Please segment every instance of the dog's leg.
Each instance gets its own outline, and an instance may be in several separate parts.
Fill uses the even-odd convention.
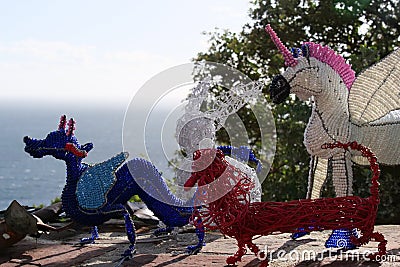
[[[373,239],[374,241],[379,242],[378,245],[378,251],[374,253],[368,254],[367,256],[369,259],[379,261],[381,257],[381,256],[386,254],[386,249],[387,241],[381,233],[377,232],[373,232],[373,228],[367,230],[365,229],[361,230],[361,234],[359,238],[354,237],[353,239],[352,237],[352,242],[358,246],[360,246],[366,244]]]
[[[386,254],[386,247],[387,241],[382,234],[378,232],[374,232],[371,236],[371,239],[373,239],[378,242],[379,242],[378,247],[378,252],[368,255],[368,257],[372,260],[379,260],[381,257],[382,256]]]
[[[228,257],[226,261],[228,265],[234,265],[236,262],[241,261],[242,256],[246,254],[247,251],[245,247],[245,243],[241,240],[239,241],[238,239],[238,245],[237,243],[238,248],[237,252],[232,256]]]
[[[268,265],[268,259],[266,253],[265,255],[265,251],[261,251],[258,246],[253,243],[251,239],[246,243],[248,248],[262,261],[260,265],[260,267],[267,267]]]

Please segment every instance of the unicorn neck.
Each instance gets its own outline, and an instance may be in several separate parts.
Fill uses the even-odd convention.
[[[336,139],[342,141],[346,141],[350,134],[349,112],[348,107],[347,101],[348,97],[348,90],[344,84],[339,84],[341,85],[334,88],[324,88],[324,93],[322,93],[316,97],[314,99],[313,113],[317,113],[321,120],[324,126],[329,134]]]
[[[341,117],[343,113],[348,117],[349,112],[347,100],[348,100],[349,91],[339,74],[334,71],[328,67],[322,67],[321,65],[320,69],[324,69],[328,68],[323,74],[321,78],[321,86],[322,88],[321,93],[315,96],[315,102],[320,110],[326,112],[329,117],[331,113],[336,112],[340,112]]]

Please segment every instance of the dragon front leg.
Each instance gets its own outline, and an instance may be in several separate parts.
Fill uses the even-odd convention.
[[[128,249],[122,254],[122,258],[124,259],[128,259],[133,257],[133,255],[136,251],[136,238],[135,227],[133,222],[126,208],[121,204],[116,204],[112,205],[109,205],[102,208],[101,212],[104,213],[115,213],[115,215],[123,215],[125,222],[125,227],[127,236],[130,243],[130,245]]]
[[[98,234],[98,230],[97,226],[93,226],[91,230],[91,237],[86,238],[82,238],[80,241],[80,244],[83,245],[87,244],[91,244],[95,243],[95,239],[98,239],[99,235]]]
[[[202,226],[202,221],[200,217],[197,217],[195,225],[196,225],[196,229],[195,231],[198,238],[198,244],[196,245],[192,245],[187,247],[187,250],[189,254],[194,255],[192,254],[197,254],[202,248],[205,244],[204,240],[205,234],[205,230],[203,224]]]

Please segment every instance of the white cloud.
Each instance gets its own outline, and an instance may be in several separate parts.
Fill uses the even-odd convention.
[[[56,62],[75,63],[89,63],[95,51],[95,46],[78,46],[66,43],[67,42],[57,42],[41,41],[30,39],[21,41],[12,43],[0,43],[0,54],[6,54],[6,58],[11,58],[15,57],[20,58],[22,57],[28,60]]]
[[[247,7],[247,5],[242,9],[237,9],[232,7],[228,5],[217,5],[213,6],[210,6],[210,11],[216,15],[222,16],[222,17],[225,21],[229,21],[230,19],[234,19],[241,18],[239,19],[247,18],[247,13],[243,11],[245,11]]]
[[[4,98],[33,99],[41,98],[45,95],[54,101],[63,101],[68,97],[80,100],[86,99],[90,102],[99,100],[127,102],[133,95],[146,81],[159,72],[176,65],[179,60],[166,57],[147,51],[101,51],[93,46],[82,46],[61,42],[48,42],[33,40],[26,40],[8,44],[0,43],[0,87],[0,99]]]
[[[135,63],[142,62],[160,62],[164,63],[169,62],[172,60],[170,58],[145,51],[141,50],[143,51],[120,51],[108,52],[104,54],[105,59],[110,60],[108,61],[127,62]]]

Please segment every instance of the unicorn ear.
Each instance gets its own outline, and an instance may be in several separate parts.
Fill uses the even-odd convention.
[[[292,50],[291,51],[294,58],[298,58],[301,50],[295,47],[294,47],[290,49]]]
[[[308,60],[310,56],[309,47],[309,45],[306,44],[301,46],[302,56],[307,58]]]

